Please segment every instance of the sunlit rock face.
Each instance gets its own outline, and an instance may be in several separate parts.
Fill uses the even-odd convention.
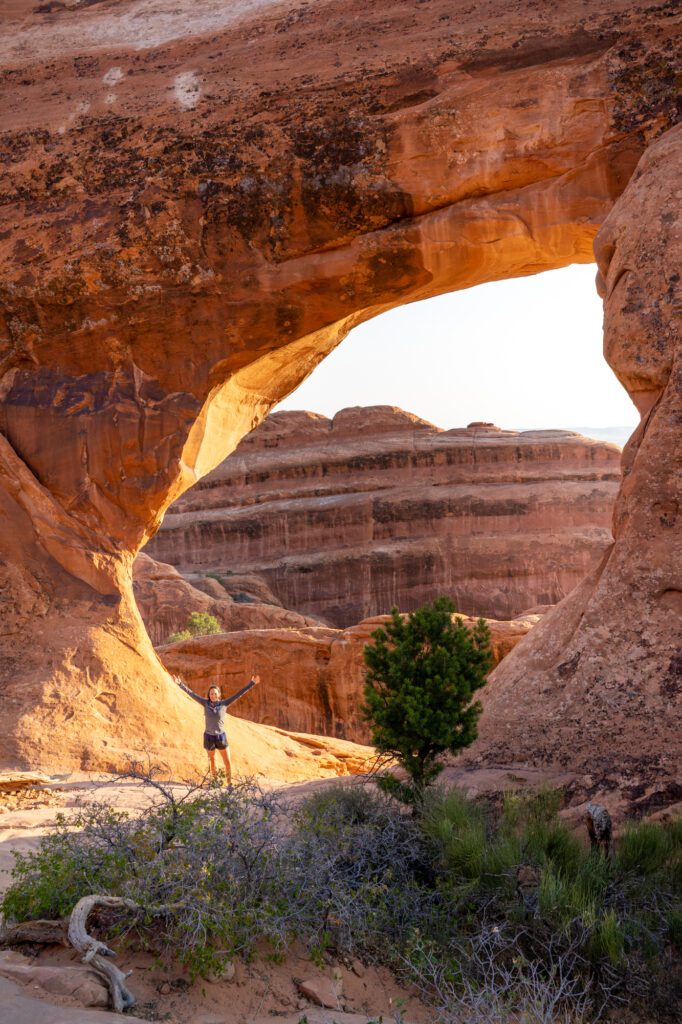
[[[188,767],[184,705],[154,654],[132,599],[132,561],[175,498],[224,459],[237,442],[334,347],[353,325],[391,306],[457,288],[592,259],[591,242],[647,144],[670,123],[677,89],[673,65],[678,39],[674,4],[635,8],[624,0],[551,6],[491,0],[454,12],[451,0],[417,4],[393,0],[226,4],[221,0],[179,0],[169,8],[152,0],[56,4],[11,0],[0,9],[2,155],[0,258],[0,530],[2,712],[0,760],[17,764],[102,767],[120,763],[126,752],[149,753],[180,773]],[[60,744],[35,741],[49,732]]]
[[[235,453],[174,505],[146,551],[173,564],[184,574],[246,572],[261,575],[284,606],[343,627],[396,606],[407,611],[446,593],[461,610],[476,615],[510,619],[532,605],[553,604],[565,596],[599,561],[612,542],[610,530],[613,504],[620,480],[620,450],[615,446],[563,431],[512,432],[486,423],[445,431],[392,406],[342,409],[332,420],[302,411],[275,413],[241,443]]]
[[[344,630],[317,627],[278,629],[255,629],[195,638],[159,648],[160,658],[171,673],[180,676],[201,696],[207,695],[209,686],[218,685],[225,695],[236,692],[253,673],[260,673],[264,683],[233,707],[234,714],[250,721],[297,732],[320,734],[366,744],[370,739],[370,730],[362,714],[366,668],[362,654],[374,631],[387,621],[387,616],[377,616]],[[527,615],[512,621],[488,621],[495,665],[540,621],[539,615]],[[469,629],[476,623],[475,619],[462,615],[462,620]]]
[[[669,131],[646,152],[632,180],[597,236],[595,247],[605,311],[605,351],[612,368],[640,406],[643,420],[623,453],[623,481],[614,512],[615,544],[600,566],[565,601],[546,615],[531,637],[494,672],[486,693],[479,753],[483,758],[503,758],[511,752],[530,760],[576,766],[612,784],[645,795],[642,779],[664,799],[679,799],[679,770],[682,745],[682,360],[679,277],[682,242],[679,199],[682,192],[682,127]]]

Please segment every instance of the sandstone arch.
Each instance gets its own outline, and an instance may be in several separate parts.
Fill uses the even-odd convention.
[[[43,13],[29,0],[14,0],[0,17],[5,112],[0,349],[0,477],[3,628],[0,651],[6,733],[0,742],[1,760],[111,767],[129,747],[161,748],[174,769],[187,763],[181,731],[187,712],[157,661],[133,604],[130,581],[132,559],[176,496],[215,463],[359,321],[399,303],[486,281],[592,259],[592,241],[648,143],[672,123],[678,19],[672,4],[580,3],[505,4],[492,0],[453,14],[447,1],[365,4],[356,0],[241,5],[241,20],[219,0],[182,0],[172,18],[161,18],[151,0],[62,8]],[[652,355],[653,321],[633,353],[651,372],[634,373],[628,348],[614,340],[614,360],[627,387],[652,397],[666,386],[666,361]],[[671,479],[653,474],[661,516],[678,521]],[[52,751],[34,738],[56,732],[60,750]],[[659,447],[649,427],[638,458]],[[673,581],[662,597],[674,611],[677,591]],[[627,480],[617,528],[629,515]],[[157,707],[160,726],[149,728],[148,704]]]

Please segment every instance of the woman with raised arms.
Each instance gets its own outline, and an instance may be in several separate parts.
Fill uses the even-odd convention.
[[[207,698],[202,698],[192,690],[179,678],[175,680],[184,692],[204,708],[205,726],[203,744],[208,755],[210,772],[213,778],[217,778],[215,759],[215,751],[219,749],[224,765],[227,784],[231,784],[232,778],[232,765],[225,725],[226,708],[239,699],[261,681],[259,675],[254,675],[246,686],[228,698],[222,698],[220,687],[213,685],[209,687]]]

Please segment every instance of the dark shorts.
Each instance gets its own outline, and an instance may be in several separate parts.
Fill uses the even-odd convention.
[[[227,735],[223,732],[218,734],[204,733],[203,744],[206,751],[217,750],[225,750],[228,746]]]

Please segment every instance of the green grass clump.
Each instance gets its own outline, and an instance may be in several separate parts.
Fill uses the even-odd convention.
[[[671,827],[662,826],[652,822],[633,822],[626,825],[620,838],[616,854],[616,863],[620,873],[634,873],[641,876],[656,875],[669,866],[682,847],[682,839],[679,828],[676,824]]]

